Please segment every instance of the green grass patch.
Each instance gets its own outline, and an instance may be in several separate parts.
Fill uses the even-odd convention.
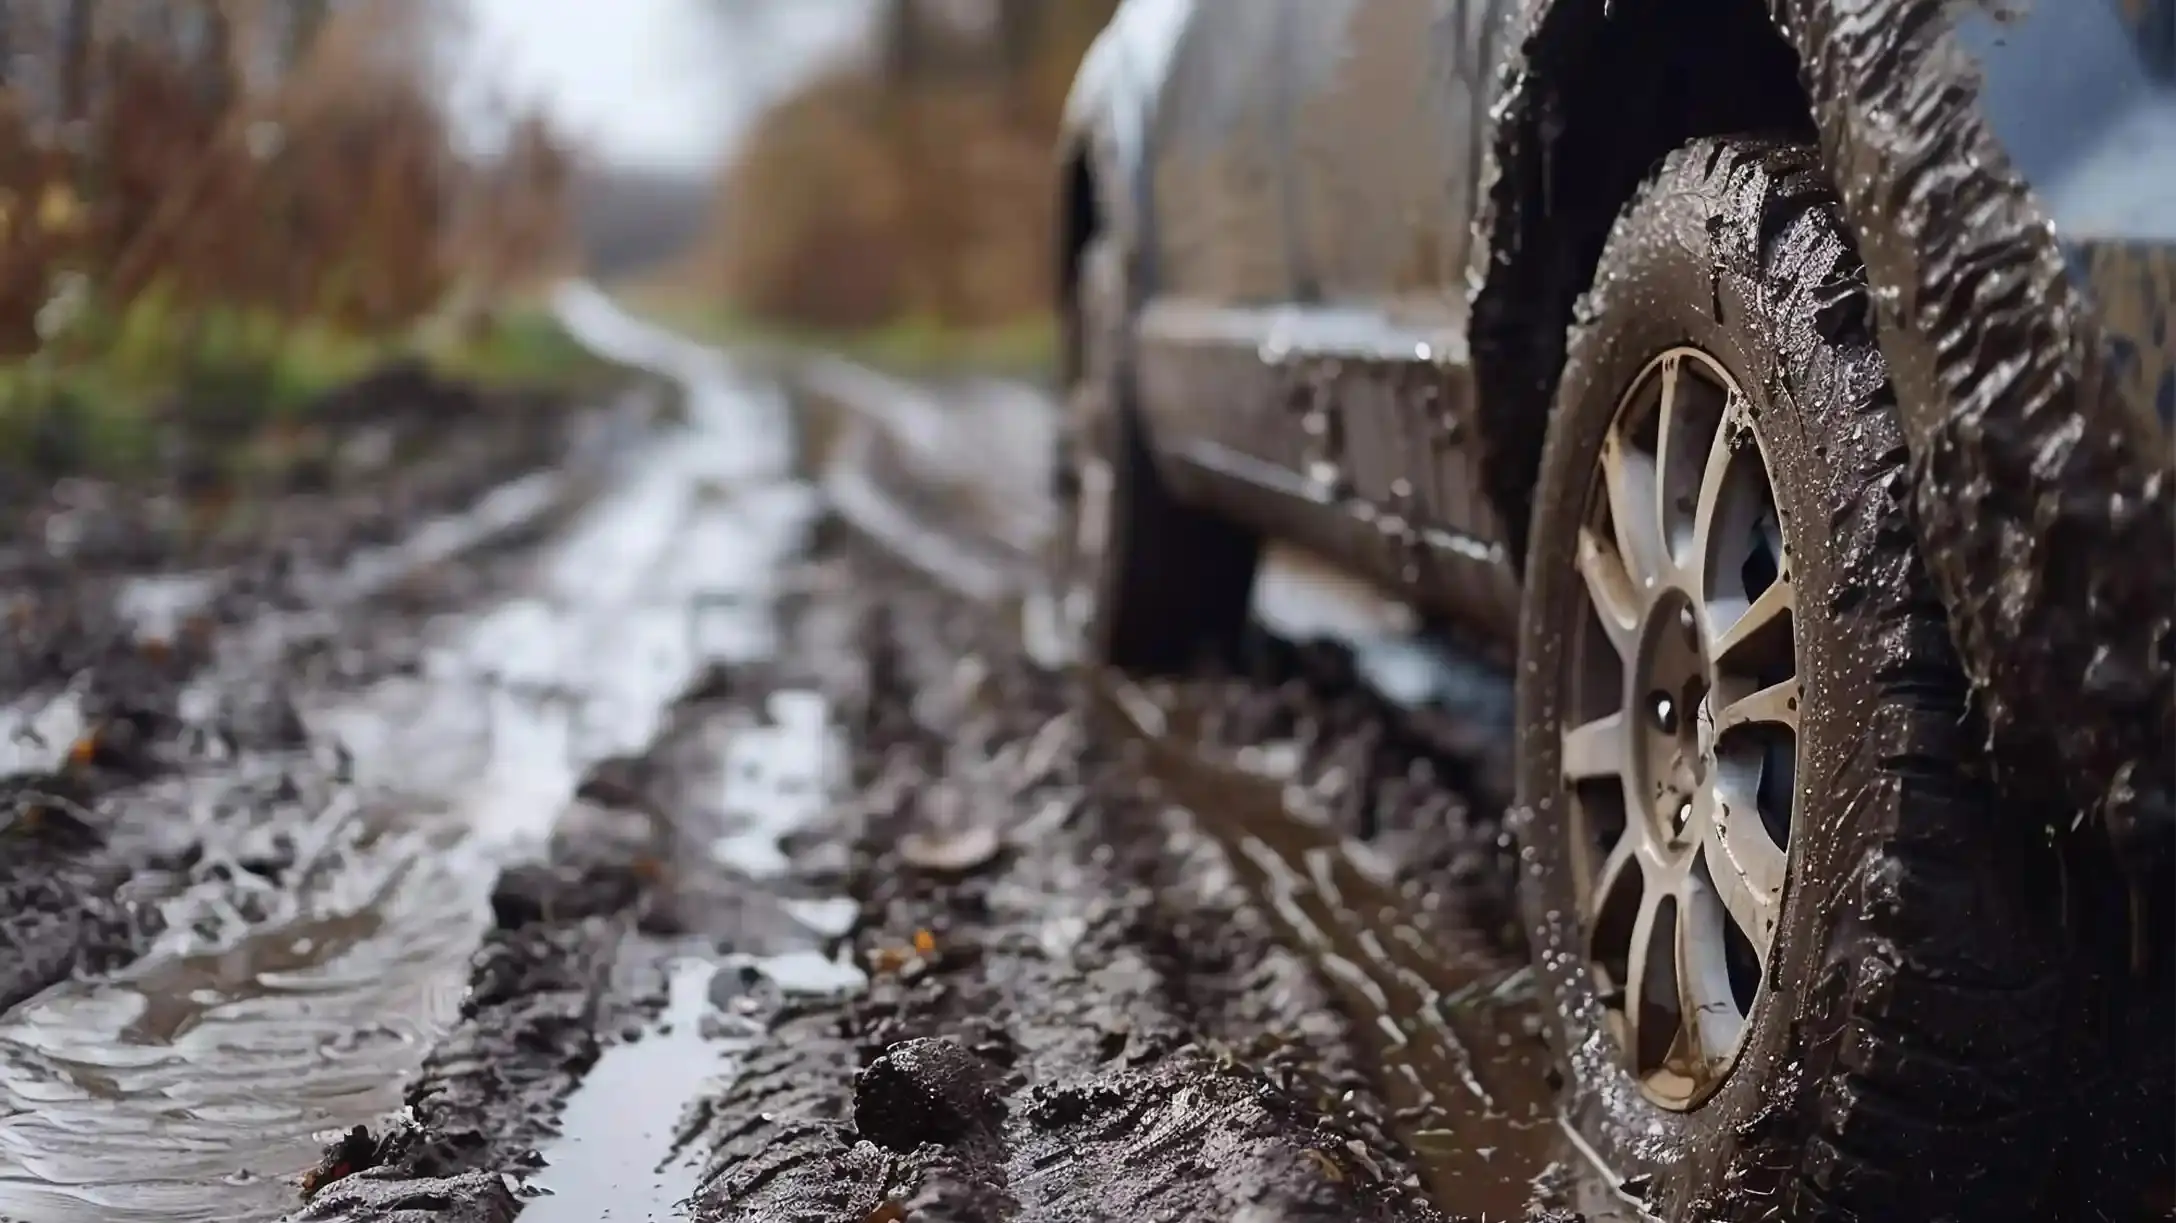
[[[824,331],[780,325],[720,307],[694,304],[673,294],[632,294],[630,307],[654,321],[704,341],[757,354],[790,356],[819,352],[835,354],[899,376],[929,378],[973,374],[1047,380],[1056,368],[1059,329],[1051,316],[1028,317],[992,327],[964,328],[924,318],[904,318],[880,327],[850,331]]]
[[[581,345],[547,309],[536,305],[501,310],[483,335],[425,346],[424,353],[434,368],[449,376],[491,387],[533,387],[583,391],[616,379],[624,372]]]
[[[308,424],[309,410],[328,393],[394,361],[420,359],[446,377],[492,388],[541,388],[580,393],[608,386],[619,371],[581,347],[541,305],[500,310],[484,327],[453,338],[442,332],[368,338],[321,323],[288,321],[267,313],[237,310],[182,311],[154,291],[113,315],[84,306],[35,355],[0,367],[0,465],[46,478],[77,474],[126,476],[143,472],[180,436],[195,449],[261,450],[265,434]]]

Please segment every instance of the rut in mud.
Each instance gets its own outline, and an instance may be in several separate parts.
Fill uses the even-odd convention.
[[[912,465],[846,428],[820,481],[854,530],[816,529],[810,550],[778,576],[775,654],[711,672],[648,751],[593,772],[542,862],[505,876],[462,1019],[409,1095],[414,1122],[334,1148],[321,1172],[335,1179],[302,1218],[370,1220],[428,1200],[460,1217],[777,1219],[962,1218],[1442,1218],[1429,1193],[1462,1211],[1522,1214],[1530,1203],[1593,1195],[1550,1117],[1521,971],[1491,935],[1509,920],[1499,811],[1502,681],[1387,646],[1294,648],[1264,634],[1252,674],[1142,691],[1045,665],[1019,636],[1008,542],[934,529],[877,487]],[[1374,688],[1385,686],[1439,699],[1432,719],[1394,712]],[[1315,584],[1298,581],[1286,601],[1304,623]]]
[[[357,1157],[383,1165],[326,1190],[308,1218],[372,1218],[430,1188],[485,1219],[521,1200],[496,1172],[534,1172],[525,1218],[865,1219],[896,1203],[908,1218],[1434,1218],[1429,1182],[1498,1213],[1522,1209],[1555,1156],[1550,1118],[1516,1093],[1541,1075],[1495,1042],[1531,1049],[1515,970],[1479,945],[1481,972],[1443,963],[1435,939],[1455,917],[1430,911],[1390,873],[1338,879],[1337,835],[1327,823],[1275,878],[1302,943],[1251,898],[1266,870],[1185,805],[1208,777],[1144,759],[1125,734],[1088,734],[1095,695],[1026,659],[990,616],[855,546],[811,561],[779,615],[789,629],[776,659],[721,671],[679,707],[654,752],[599,772],[543,865],[507,877],[462,1024],[410,1097],[422,1124]],[[1412,909],[1401,947],[1380,946],[1338,907],[1363,900]],[[1395,1117],[1373,1075],[1373,1049],[1395,1042],[1411,1084]],[[1317,974],[1310,951],[1335,957],[1363,1003],[1356,1022]],[[1276,821],[1278,785],[1234,774],[1215,788],[1268,798]],[[1323,744],[1315,781],[1334,796],[1329,757],[1356,752],[1341,736]],[[1494,1161],[1477,1177],[1474,1116]],[[558,1128],[538,1124],[571,1086]],[[1296,849],[1256,842],[1258,861]]]

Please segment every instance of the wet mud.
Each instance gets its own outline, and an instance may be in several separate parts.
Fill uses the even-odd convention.
[[[1508,678],[1417,633],[1410,614],[1300,556],[1279,556],[1257,590],[1258,625],[1235,671],[1143,685],[1073,667],[1032,563],[1037,514],[1003,515],[1037,476],[963,495],[944,448],[851,412],[824,425],[769,377],[632,324],[604,301],[575,293],[565,308],[598,348],[680,382],[677,419],[596,410],[548,470],[502,469],[467,500],[375,541],[270,561],[105,574],[10,717],[0,1038],[0,1218],[25,1223],[150,1220],[460,1221],[1401,1220],[1640,1217],[1558,1124],[1532,983],[1513,916],[1506,837]]]
[[[81,619],[111,644],[49,679],[8,740],[16,805],[0,865],[9,892],[0,1030],[0,1218],[12,1221],[780,1221],[1641,1219],[1562,1126],[1509,886],[1508,677],[1417,632],[1411,614],[1297,554],[1274,558],[1256,592],[1257,623],[1236,670],[1144,684],[1073,667],[1031,554],[1037,515],[1001,513],[1037,476],[963,494],[943,448],[852,410],[823,422],[767,375],[635,325],[598,298],[574,293],[565,309],[595,346],[681,383],[676,421],[592,412],[581,443],[541,476],[510,472],[462,507],[249,586],[246,563],[114,586]]]
[[[0,1064],[0,1218],[31,1223],[128,1220],[1134,1218],[1442,1219],[1569,1199],[1562,1146],[1500,1075],[1531,1077],[1534,1048],[1500,880],[1498,686],[1366,626],[1309,625],[1321,578],[1304,570],[1272,598],[1249,672],[1118,694],[1035,643],[1031,513],[984,531],[985,501],[911,494],[939,449],[878,428],[852,465],[851,427],[815,444],[776,385],[703,351],[633,331],[599,301],[569,305],[599,347],[677,377],[687,392],[672,424],[639,407],[570,414],[552,462],[469,471],[393,530],[377,528],[86,572],[79,600],[15,622],[23,695],[8,711]],[[978,589],[881,529],[886,514],[1004,577]],[[1319,629],[1351,645],[1292,646]]]
[[[350,388],[353,412],[325,411],[332,425],[366,431],[413,421],[407,462],[308,489],[254,489],[223,508],[216,533],[163,516],[156,490],[117,488],[51,509],[91,520],[85,534],[132,544],[96,555],[21,536],[7,561],[23,578],[4,653],[13,682],[0,784],[0,1214],[9,1220],[234,1217],[261,1200],[268,1218],[294,1201],[279,1158],[262,1168],[251,1143],[291,1145],[298,1168],[315,1157],[320,1099],[375,1119],[372,1081],[384,1054],[431,1038],[410,1021],[428,1008],[386,935],[401,888],[458,876],[460,867],[434,863],[405,810],[356,784],[361,757],[320,722],[377,678],[418,668],[429,620],[504,580],[528,547],[586,498],[618,448],[609,434],[655,412],[653,401],[574,403],[536,395],[497,401],[398,370]],[[340,972],[387,975],[383,993],[360,990]],[[505,431],[500,409],[523,412],[519,442]],[[430,436],[455,424],[470,435],[435,447]],[[421,906],[413,916],[426,926],[448,912]],[[470,945],[441,951],[458,966]]]
[[[468,512],[488,492],[544,468],[518,518],[538,518],[578,479],[587,445],[568,403],[543,395],[491,396],[396,368],[342,390],[325,407],[320,427],[328,450],[363,438],[398,438],[413,461],[326,471],[276,487],[204,490],[200,502],[182,496],[180,477],[127,487],[71,481],[18,501],[0,555],[10,590],[0,635],[0,755],[0,1009],[10,1008],[72,973],[115,969],[143,950],[170,922],[157,903],[163,879],[208,869],[188,836],[166,837],[119,805],[219,758],[263,752],[276,756],[297,746],[297,717],[281,692],[228,702],[200,678],[244,638],[300,658],[303,635],[268,627],[281,608],[362,603],[373,564],[379,587],[416,580],[412,593],[443,592],[450,584],[414,546],[433,530],[466,532],[461,547],[489,544],[522,523]],[[489,422],[525,418],[520,434]],[[464,422],[466,436],[446,437],[447,422]]]
[[[505,876],[460,1021],[407,1098],[410,1123],[332,1152],[322,1176],[373,1167],[324,1191],[303,1218],[386,1218],[417,1194],[442,1195],[459,1217],[493,1218],[512,1194],[526,1218],[850,1219],[905,1218],[1437,1218],[1402,1132],[1452,1145],[1436,1112],[1393,1121],[1337,994],[1255,905],[1231,849],[1173,801],[1126,747],[1107,751],[1094,694],[1023,655],[1007,622],[847,535],[834,552],[810,557],[781,608],[782,649],[760,666],[717,672],[678,707],[654,750],[594,771],[560,825],[550,862]],[[793,732],[827,762],[794,769]],[[1467,1005],[1501,983],[1467,988]]]

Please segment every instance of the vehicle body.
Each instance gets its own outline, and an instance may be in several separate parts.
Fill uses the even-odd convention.
[[[2055,828],[2076,856],[2106,861],[2129,898],[2124,931],[2090,936],[2131,946],[2116,977],[2166,977],[2166,879],[2176,802],[2176,325],[2176,4],[2168,0],[2040,0],[1999,14],[1937,0],[1128,0],[1081,69],[1061,150],[1059,274],[1073,305],[1093,237],[1109,242],[1126,313],[1115,359],[1159,480],[1177,503],[1349,561],[1509,664],[1517,652],[1537,476],[1571,327],[1615,223],[1665,156],[1699,138],[1778,132],[1818,152],[1874,308],[1908,465],[1911,525],[1984,726],[2005,821]],[[1074,317],[1073,375],[1086,360]]]

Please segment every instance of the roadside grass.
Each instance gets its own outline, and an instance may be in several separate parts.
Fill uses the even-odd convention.
[[[86,310],[54,343],[0,367],[0,469],[14,478],[41,482],[74,475],[125,479],[160,470],[183,435],[190,451],[214,453],[219,467],[256,464],[272,439],[311,425],[314,409],[336,391],[382,369],[406,363],[487,391],[549,390],[573,395],[610,386],[622,372],[580,346],[541,305],[520,304],[499,310],[478,325],[374,336],[315,321],[284,320],[272,312],[231,309],[179,310],[154,292],[111,318]],[[481,402],[517,401],[519,396],[485,396]]]
[[[573,154],[542,117],[500,105],[509,139],[492,152],[461,152],[425,52],[444,36],[450,0],[332,6],[173,0],[150,6],[69,3],[65,21],[6,23],[9,50],[52,71],[8,74],[0,84],[0,487],[9,502],[33,499],[62,477],[173,476],[231,467],[249,456],[358,436],[382,407],[388,429],[445,436],[463,427],[428,383],[574,385],[592,364],[521,292],[564,271],[572,257],[566,209]],[[405,372],[386,384],[429,402],[381,404],[334,392],[389,365]],[[528,396],[471,396],[477,412],[531,401]]]
[[[723,306],[706,304],[684,291],[637,286],[621,290],[619,298],[638,314],[690,337],[762,359],[790,362],[819,354],[833,354],[902,378],[936,380],[965,375],[1001,376],[1039,383],[1049,381],[1056,367],[1058,332],[1054,317],[1032,314],[982,326],[952,325],[925,314],[865,328],[828,328],[768,320]]]

